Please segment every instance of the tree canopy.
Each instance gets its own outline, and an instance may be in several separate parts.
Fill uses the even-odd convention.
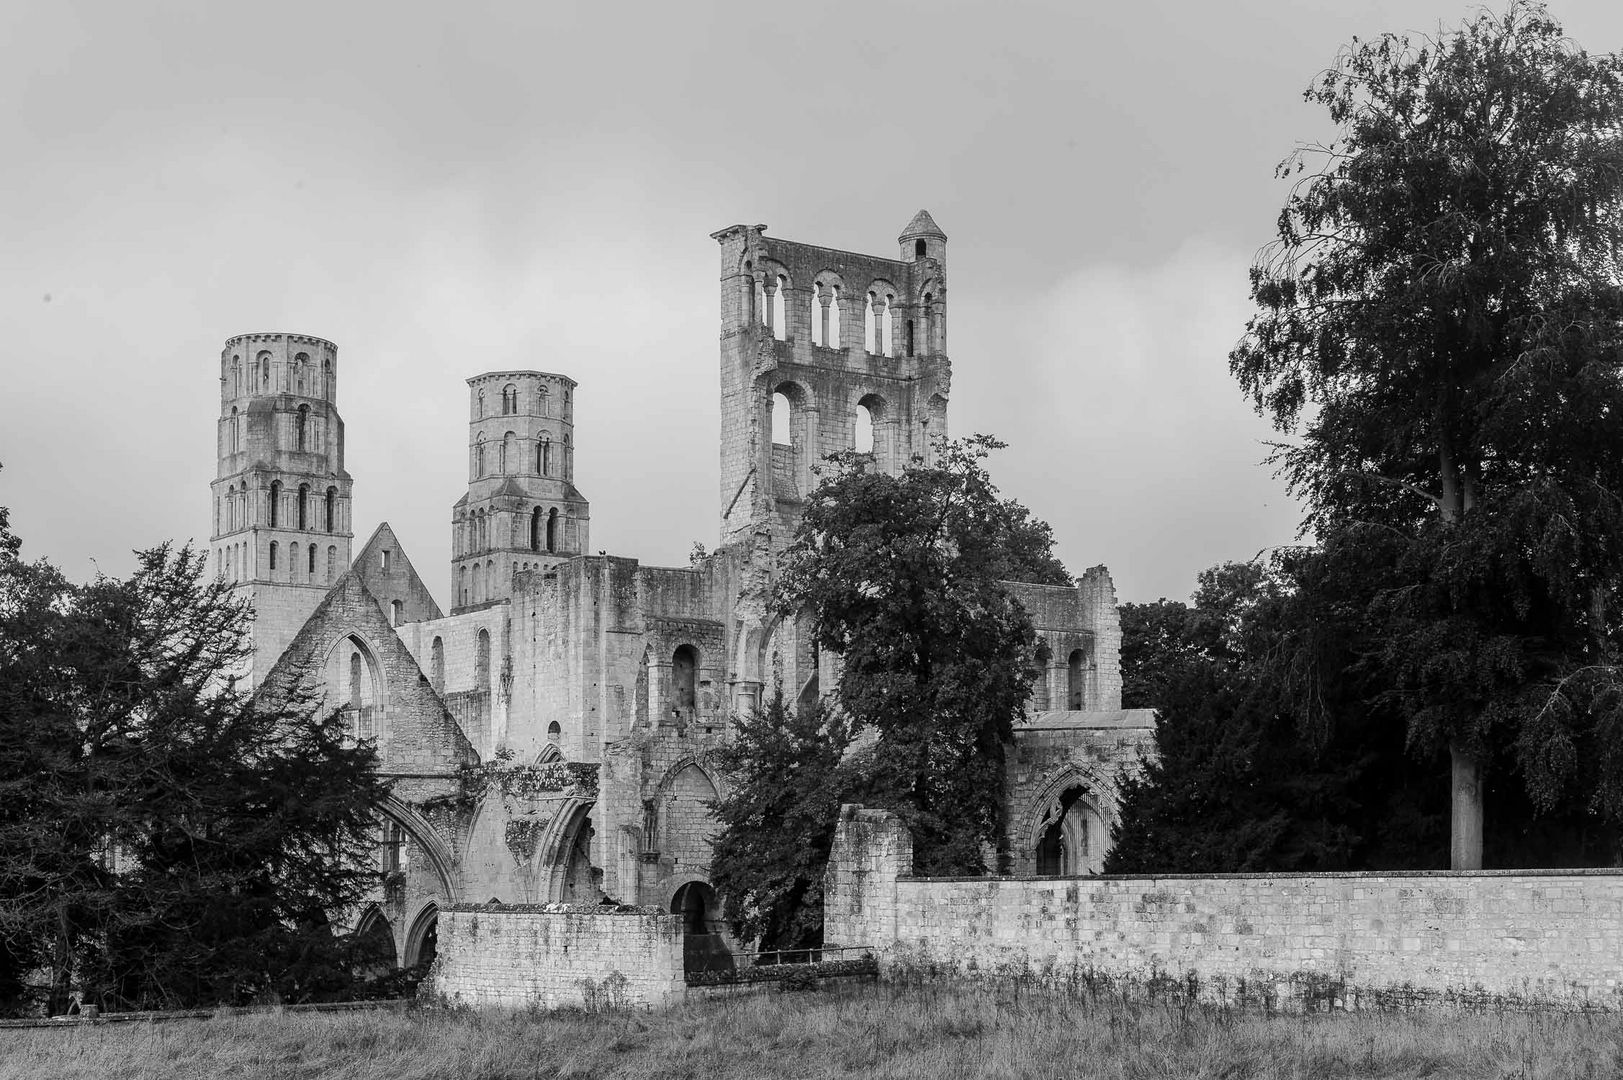
[[[246,607],[222,581],[207,576],[205,554],[165,546],[141,553],[133,575],[72,585],[50,564],[22,562],[0,512],[0,984],[13,1002],[26,994],[29,971],[50,970],[50,1008],[59,1012],[72,988],[107,1007],[241,1003],[251,999],[306,1000],[336,993],[348,980],[349,941],[337,926],[375,881],[376,810],[385,793],[370,744],[349,741],[337,714],[320,715],[307,695],[286,702],[249,699],[231,678],[246,658]]]
[[[1251,270],[1251,294],[1259,309],[1230,357],[1231,369],[1255,404],[1295,439],[1276,455],[1327,554],[1378,586],[1365,594],[1368,658],[1380,667],[1380,703],[1400,712],[1417,753],[1449,752],[1453,762],[1453,865],[1481,865],[1483,772],[1507,745],[1534,806],[1552,808],[1579,786],[1594,811],[1614,818],[1623,812],[1623,699],[1615,666],[1617,607],[1623,572],[1623,405],[1623,60],[1574,47],[1541,6],[1516,2],[1502,15],[1483,12],[1453,32],[1415,40],[1393,35],[1352,43],[1306,93],[1337,125],[1333,142],[1299,148],[1280,168],[1292,183],[1274,241]]]
[[[871,798],[902,813],[915,833],[915,863],[920,873],[974,873],[985,869],[987,848],[1006,856],[1002,783],[1005,746],[1030,695],[1036,668],[1044,658],[1030,618],[1005,583],[1011,580],[1067,585],[1072,581],[1052,553],[1051,531],[1015,501],[1000,498],[981,462],[1002,443],[981,435],[939,444],[933,465],[916,460],[895,476],[876,471],[869,456],[853,452],[831,456],[832,470],[808,499],[797,535],[785,553],[775,599],[783,614],[809,619],[818,647],[838,653],[843,667],[836,698],[856,731],[877,734]]]

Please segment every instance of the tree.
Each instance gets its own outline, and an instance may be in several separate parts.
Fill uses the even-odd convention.
[[[1552,808],[1577,785],[1597,814],[1623,814],[1623,690],[1616,670],[1616,612],[1623,561],[1623,358],[1619,261],[1623,230],[1623,61],[1572,47],[1542,7],[1516,1],[1502,17],[1485,12],[1453,32],[1417,41],[1390,35],[1352,44],[1306,93],[1338,126],[1334,142],[1301,147],[1280,169],[1294,180],[1273,242],[1251,271],[1251,294],[1259,309],[1230,357],[1231,369],[1258,407],[1301,440],[1278,450],[1277,462],[1308,508],[1307,528],[1384,583],[1366,605],[1386,703],[1401,711],[1417,752],[1447,751],[1452,761],[1452,866],[1481,866],[1483,769],[1508,745],[1534,806]]]
[[[1123,616],[1123,653],[1140,657],[1130,682],[1124,663],[1124,691],[1158,710],[1154,753],[1140,777],[1124,779],[1120,814],[1105,869],[1115,873],[1311,871],[1429,867],[1427,844],[1437,831],[1436,807],[1414,799],[1416,775],[1428,775],[1431,764],[1406,757],[1403,727],[1384,712],[1365,709],[1330,730],[1315,723],[1318,711],[1301,708],[1308,699],[1339,713],[1342,703],[1368,695],[1348,647],[1347,623],[1330,608],[1319,551],[1303,548],[1276,552],[1269,560],[1227,564],[1201,572],[1192,604],[1137,605],[1136,617]]]
[[[738,720],[732,743],[719,755],[719,762],[735,782],[716,812],[723,828],[712,845],[711,882],[725,899],[727,915],[743,938],[763,950],[807,948],[822,944],[823,881],[840,804],[865,798],[872,758],[871,751],[851,752],[851,726],[846,716],[818,702],[798,710],[786,702],[780,683],[766,707]]]
[[[1036,665],[1046,659],[1030,619],[1004,582],[1014,580],[1072,584],[1053,554],[1050,530],[1016,502],[999,498],[981,461],[1002,443],[979,434],[963,441],[938,443],[937,465],[914,461],[897,477],[874,471],[870,456],[852,452],[830,456],[834,468],[807,500],[801,525],[783,560],[775,599],[781,613],[809,617],[818,647],[838,652],[844,665],[836,697],[856,732],[875,731],[874,799],[900,812],[915,834],[915,864],[920,873],[955,874],[983,872],[987,846],[1007,859],[1002,786],[1005,745],[1012,739],[1012,724],[1030,696]]]
[[[49,565],[0,556],[0,938],[9,949],[52,970],[49,1007],[58,1012],[75,984],[104,1006],[233,1003],[264,996],[296,1001],[333,992],[343,985],[346,941],[333,927],[374,882],[368,861],[375,848],[375,811],[385,793],[371,745],[348,742],[337,714],[319,715],[306,688],[282,699],[248,698],[231,677],[247,659],[246,608],[224,582],[207,577],[205,554],[163,547],[140,553],[134,575],[73,586]]]

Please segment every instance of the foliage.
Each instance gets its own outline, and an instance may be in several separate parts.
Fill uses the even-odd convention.
[[[1619,289],[1623,215],[1623,59],[1579,51],[1540,6],[1514,1],[1503,16],[1483,12],[1452,33],[1416,41],[1391,35],[1352,44],[1306,93],[1339,128],[1331,144],[1302,147],[1280,169],[1294,180],[1273,243],[1250,273],[1257,312],[1230,358],[1232,371],[1260,409],[1300,440],[1279,448],[1276,460],[1309,509],[1306,527],[1372,583],[1361,612],[1369,661],[1380,671],[1378,706],[1399,712],[1415,751],[1430,756],[1446,746],[1464,768],[1463,802],[1508,746],[1534,806],[1552,808],[1577,788],[1595,811],[1617,819],[1623,809],[1623,697],[1615,661],[1615,614],[1623,571],[1623,378],[1623,298]]]
[[[979,434],[963,441],[937,443],[936,464],[912,463],[897,476],[876,472],[868,455],[850,452],[830,456],[834,469],[809,497],[797,535],[785,554],[775,599],[782,614],[808,616],[818,647],[839,653],[843,666],[837,699],[856,729],[877,732],[872,800],[899,811],[915,834],[915,869],[932,875],[984,871],[986,845],[1006,860],[1002,792],[1004,752],[1015,719],[1030,696],[1036,663],[1046,660],[1027,613],[1004,584],[1012,580],[1071,584],[1052,552],[1051,532],[1022,506],[999,496],[981,462],[1003,443]]]
[[[133,576],[72,586],[50,565],[17,560],[14,545],[0,560],[0,916],[0,934],[10,954],[49,966],[53,1011],[75,984],[105,1007],[239,1002],[259,997],[299,1000],[336,993],[347,983],[347,939],[332,924],[374,881],[367,865],[375,844],[375,809],[385,794],[370,745],[350,745],[338,715],[319,715],[307,691],[297,690],[286,700],[248,699],[231,677],[246,661],[245,606],[223,582],[207,577],[205,554],[164,546],[140,553]]]
[[[821,944],[824,876],[841,803],[859,800],[868,783],[872,754],[852,751],[850,720],[819,702],[798,710],[787,704],[780,684],[765,707],[737,720],[732,743],[717,753],[717,762],[733,780],[728,793],[715,809],[721,828],[712,845],[711,882],[724,898],[727,916],[741,937],[763,949],[802,948]]]

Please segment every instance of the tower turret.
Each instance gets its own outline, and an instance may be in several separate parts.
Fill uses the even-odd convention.
[[[257,683],[299,631],[331,585],[349,567],[352,535],[350,506],[352,481],[344,466],[344,426],[336,406],[336,345],[321,338],[285,333],[259,333],[229,338],[220,356],[221,412],[218,426],[217,477],[213,483],[214,527],[211,545],[216,573],[232,583],[254,603],[252,680]]]
[[[573,416],[575,381],[562,375],[533,371],[498,371],[470,377],[469,488],[453,508],[453,612],[510,597],[517,573],[553,565],[589,549],[589,503],[574,485]]]

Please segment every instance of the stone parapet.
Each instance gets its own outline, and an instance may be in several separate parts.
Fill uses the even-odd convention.
[[[1424,1004],[1601,1009],[1623,1009],[1623,870],[1431,872],[1051,878],[912,879],[892,853],[912,846],[904,825],[889,812],[844,807],[827,877],[828,940],[873,947],[891,969],[914,962],[975,978],[1012,977],[1141,990],[1171,985],[1204,1000],[1295,1006],[1375,1007]]]

